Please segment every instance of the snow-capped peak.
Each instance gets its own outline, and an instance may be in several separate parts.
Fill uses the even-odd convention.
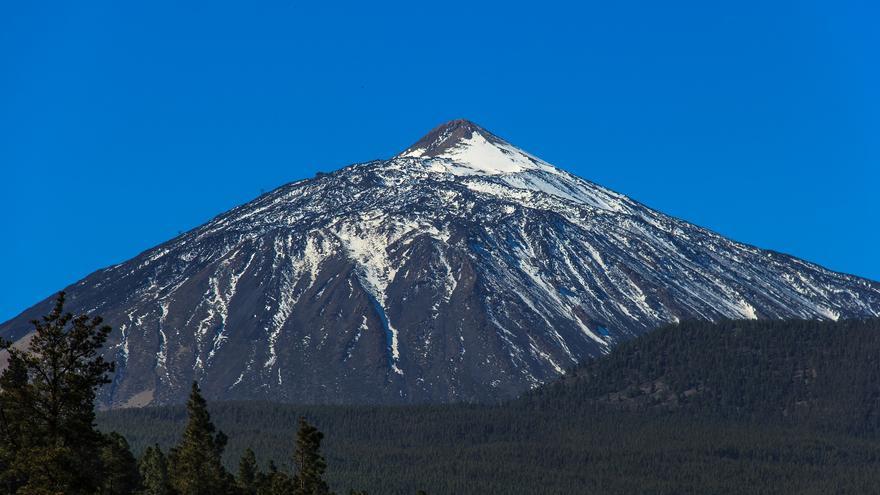
[[[429,162],[432,168],[440,168],[456,175],[488,175],[509,174],[538,169],[550,172],[557,172],[556,168],[523,151],[468,120],[460,119],[445,123],[432,130],[413,145],[397,156],[399,158],[437,159]]]
[[[492,196],[509,198],[526,192],[537,193],[605,210],[622,212],[631,210],[628,199],[614,192],[570,174],[524,151],[468,120],[453,120],[435,128],[406,150],[380,166],[413,170],[452,175],[469,189]]]

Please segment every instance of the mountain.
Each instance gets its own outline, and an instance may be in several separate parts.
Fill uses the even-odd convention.
[[[66,289],[73,309],[102,315],[116,328],[108,352],[119,364],[116,375],[99,400],[107,407],[126,407],[183,402],[191,381],[198,379],[210,399],[263,399],[304,403],[409,403],[500,399],[546,383],[586,358],[606,353],[617,343],[672,321],[689,320],[809,318],[830,320],[880,315],[880,283],[828,270],[790,256],[745,245],[651,209],[631,199],[552,166],[470,122],[459,119],[438,127],[396,157],[354,165],[281,187],[126,262],[96,272]],[[0,336],[27,342],[28,321],[48,311],[48,299],[0,326]]]

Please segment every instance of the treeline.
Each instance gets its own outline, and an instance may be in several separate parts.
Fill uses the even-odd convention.
[[[271,460],[267,471],[260,470],[254,451],[249,448],[242,453],[235,476],[224,467],[222,459],[228,438],[222,431],[217,431],[207,410],[207,404],[194,382],[187,405],[187,421],[177,445],[172,447],[166,455],[158,444],[145,448],[136,466],[130,456],[127,443],[124,438],[113,433],[118,438],[120,457],[111,459],[105,466],[106,471],[124,473],[114,485],[114,491],[108,491],[109,482],[113,477],[105,474],[101,493],[165,495],[179,494],[262,495],[331,495],[325,476],[326,462],[320,450],[323,434],[301,417],[291,458],[295,473],[290,475],[281,470]],[[352,494],[365,493],[352,490]]]
[[[328,463],[327,480],[332,489],[357,486],[374,494],[411,494],[421,487],[433,494],[568,494],[579,493],[614,494],[648,493],[779,494],[876,493],[880,484],[880,443],[876,438],[768,423],[760,424],[669,412],[635,412],[588,406],[569,411],[499,406],[365,407],[308,407],[263,403],[212,403],[210,411],[218,426],[230,435],[226,462],[231,470],[246,447],[255,445],[261,466],[271,458],[282,459],[288,449],[284,434],[302,414],[329,434],[322,446]],[[123,431],[135,450],[156,443],[172,446],[183,426],[184,408],[170,407],[110,411],[99,416],[101,427]]]
[[[322,433],[303,418],[298,418],[298,430],[289,452],[293,472],[289,474],[270,462],[266,471],[260,469],[253,450],[244,450],[235,476],[221,462],[229,437],[216,430],[198,386],[194,382],[186,409],[186,422],[177,441],[166,453],[158,444],[143,449],[139,459],[135,458],[125,437],[115,432],[101,433],[95,426],[94,400],[97,389],[108,382],[115,366],[101,357],[100,352],[111,329],[98,318],[64,313],[64,296],[62,292],[50,314],[35,322],[35,332],[28,349],[18,349],[0,338],[0,347],[8,352],[8,366],[0,375],[0,489],[7,494],[50,495],[330,495],[331,491],[325,479],[326,462],[321,452]]]

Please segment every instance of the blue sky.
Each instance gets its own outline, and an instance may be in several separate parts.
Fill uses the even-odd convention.
[[[880,280],[877,188],[880,184],[880,35],[877,2],[797,1],[553,3],[463,2],[352,3],[330,2],[4,2],[0,7],[0,286],[0,321],[99,268],[117,263],[283,183],[355,162],[392,155],[444,120],[466,117],[546,160],[664,211],[741,241],[797,255],[836,270]]]

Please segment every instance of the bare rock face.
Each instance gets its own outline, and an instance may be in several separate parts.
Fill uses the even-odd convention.
[[[329,174],[285,185],[124,263],[104,269],[67,288],[71,309],[103,315],[115,329],[106,351],[119,370],[100,398],[105,407],[129,407],[184,402],[191,380],[199,380],[210,400],[258,399],[304,403],[402,403],[486,400],[511,396],[559,376],[567,368],[588,357],[607,352],[616,342],[680,319],[763,318],[836,318],[880,316],[880,283],[838,273],[786,255],[741,244],[659,212],[541,161],[468,121],[454,121],[437,128],[393,159],[353,165]],[[27,339],[28,321],[48,311],[52,300],[46,300],[0,326],[0,336]]]

